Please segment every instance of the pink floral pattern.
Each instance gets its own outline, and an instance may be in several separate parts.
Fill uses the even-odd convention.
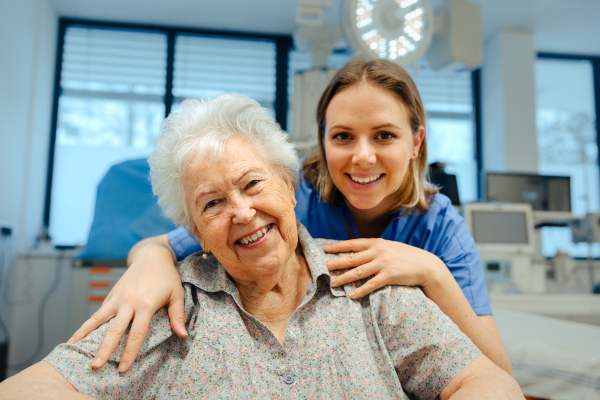
[[[433,399],[461,369],[480,353],[468,338],[418,288],[385,287],[360,300],[351,300],[347,294],[358,284],[350,284],[340,288],[330,288],[330,274],[323,263],[333,256],[323,252],[323,246],[331,241],[312,239],[304,227],[299,224],[299,237],[313,277],[308,286],[306,298],[290,318],[283,346],[262,323],[244,311],[236,288],[214,256],[205,261],[198,255],[189,256],[178,267],[184,284],[187,338],[178,338],[171,330],[166,309],[159,310],[153,318],[140,355],[128,372],[118,373],[118,361],[125,349],[126,334],[105,367],[92,372],[91,361],[110,325],[106,324],[75,345],[61,344],[45,359],[66,377],[78,391],[99,399],[216,399],[229,398],[252,399]]]

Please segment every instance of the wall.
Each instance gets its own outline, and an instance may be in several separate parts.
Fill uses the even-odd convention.
[[[17,250],[23,250],[32,245],[41,228],[46,184],[48,150],[57,40],[58,17],[46,0],[28,0],[22,1],[0,0],[0,53],[2,57],[0,63],[0,144],[0,223],[10,225],[13,229]]]

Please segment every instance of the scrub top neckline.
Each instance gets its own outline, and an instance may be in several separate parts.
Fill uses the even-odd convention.
[[[352,231],[353,235],[356,240],[360,238],[358,234],[357,229],[351,215],[348,207],[343,199],[340,199],[342,209],[344,216]],[[397,237],[398,227],[399,224],[397,220],[399,219],[400,213],[400,209],[394,213],[389,224],[392,224],[392,228],[391,235],[392,239]],[[387,230],[387,226],[386,228],[380,237],[383,237]]]

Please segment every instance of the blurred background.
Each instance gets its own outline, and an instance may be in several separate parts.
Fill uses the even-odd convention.
[[[600,191],[598,121],[600,97],[600,3],[596,0],[403,0],[229,0],[209,1],[187,0],[0,0],[0,296],[0,378],[13,374],[44,357],[58,343],[67,340],[73,332],[100,304],[124,269],[127,250],[140,239],[169,231],[174,226],[160,214],[148,182],[146,157],[150,154],[164,118],[187,97],[208,97],[240,91],[260,102],[290,135],[302,157],[315,145],[314,105],[328,79],[353,56],[388,57],[406,67],[417,84],[427,112],[427,130],[432,181],[439,183],[465,218],[480,247],[493,310],[518,311],[584,325],[581,342],[590,340],[600,322]],[[417,16],[401,50],[389,50],[399,21]],[[585,389],[594,396],[600,389],[600,376],[587,374],[583,379]],[[399,15],[402,7],[417,14]]]

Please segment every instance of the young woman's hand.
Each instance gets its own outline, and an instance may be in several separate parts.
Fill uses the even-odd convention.
[[[352,253],[327,262],[329,271],[349,268],[349,270],[332,280],[332,286],[338,286],[361,279],[371,277],[366,283],[350,292],[350,297],[354,299],[364,296],[385,285],[420,286],[427,297],[431,299],[445,314],[449,316],[486,356],[510,375],[512,370],[511,364],[492,315],[476,315],[451,273],[442,260],[433,254],[418,248],[402,243],[379,239],[356,239],[334,243],[325,247],[327,253]]]
[[[403,243],[376,238],[378,239],[354,239],[335,243],[325,247],[325,251],[329,253],[352,253],[327,262],[329,271],[350,268],[350,270],[333,279],[332,286],[338,286],[361,279],[371,277],[367,282],[350,293],[351,298],[360,298],[383,286],[390,285],[415,286],[426,286],[428,282],[436,272],[445,267],[442,261],[436,256],[424,250]]]
[[[131,366],[140,350],[152,317],[157,310],[164,306],[168,306],[168,312],[172,328],[179,337],[187,336],[184,321],[184,292],[179,275],[175,267],[173,254],[169,247],[159,241],[146,240],[139,243],[130,253],[131,265],[112,289],[99,310],[78,329],[67,343],[76,343],[92,331],[113,318],[109,329],[92,363],[93,368],[100,368],[106,363],[131,322],[133,321],[129,332],[127,345],[119,365],[119,371],[126,371]]]

